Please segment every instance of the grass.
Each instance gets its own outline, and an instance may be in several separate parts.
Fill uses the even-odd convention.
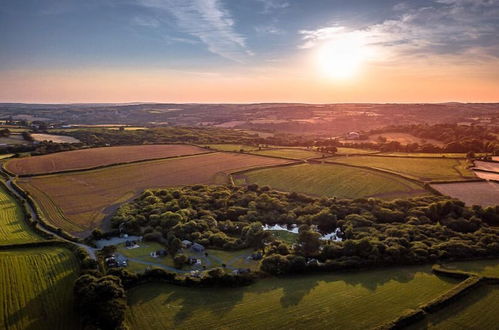
[[[200,145],[204,147],[206,147],[205,146],[215,150],[224,151],[226,151],[239,152],[241,149],[247,152],[247,151],[251,151],[258,150],[259,148],[255,146],[246,145],[230,144],[209,144],[205,145]]]
[[[446,263],[442,265],[445,268],[474,273],[481,276],[499,277],[499,262],[498,258],[493,260],[478,260],[474,261],[452,262]]]
[[[298,239],[298,234],[289,232],[285,230],[272,230],[271,233],[275,238],[284,242],[293,245],[291,244],[297,243]]]
[[[99,227],[105,216],[111,214],[119,204],[131,199],[145,189],[194,184],[202,184],[221,183],[221,177],[227,178],[227,174],[234,171],[262,166],[282,164],[288,161],[244,154],[218,153],[209,153],[201,155],[123,165],[76,173],[59,174],[26,178],[20,178],[18,182],[22,188],[30,192],[33,197],[39,204],[46,216],[53,224],[77,235],[84,234],[94,228]]]
[[[396,152],[385,152],[383,153],[379,153],[379,155],[387,156],[404,157],[414,157],[433,158],[466,158],[466,153],[418,153]]]
[[[435,313],[429,315],[423,320],[407,328],[410,329],[497,329],[499,322],[499,317],[497,313],[497,303],[499,300],[499,286],[495,285],[488,285],[476,288],[463,297],[458,300],[451,305]]]
[[[1,185],[0,187],[0,245],[14,244],[40,240],[41,238],[33,232],[24,219],[24,214],[17,202]]]
[[[129,258],[129,263],[128,270],[136,272],[142,272],[148,268],[166,266],[167,268],[174,267],[174,262],[170,255],[156,258],[150,256],[150,252],[166,249],[161,244],[154,242],[140,242],[140,247],[132,249],[128,249],[121,243],[117,248],[117,252]],[[254,261],[249,261],[244,258],[254,252],[250,249],[246,249],[237,251],[225,251],[221,250],[207,249],[208,257],[205,256],[204,253],[196,253],[188,249],[184,249],[183,253],[188,256],[200,258],[202,262],[202,266],[206,266],[208,269],[222,266],[222,264],[226,264],[230,269],[235,268],[247,268],[254,269],[258,268],[259,263]],[[200,267],[194,267],[184,266],[182,270],[188,270],[197,269]],[[152,264],[158,264],[159,266]]]
[[[77,260],[69,250],[56,247],[18,249],[7,251],[0,251],[0,276],[0,327],[10,329],[76,329],[80,327],[73,303],[73,284],[77,276],[78,266]]]
[[[276,189],[286,191],[294,191],[313,195],[346,198],[377,197],[384,198],[392,198],[406,196],[422,195],[427,193],[422,186],[410,181],[396,176],[363,169],[353,168],[347,166],[326,164],[302,164],[298,165],[257,170],[245,173],[245,178],[247,183],[255,183],[261,185],[268,185]]]
[[[252,152],[253,154],[270,156],[286,158],[295,159],[305,159],[322,157],[323,154],[319,152],[310,150],[291,148],[282,148],[278,149],[274,149],[257,151]]]
[[[365,166],[395,172],[419,180],[461,180],[470,179],[475,177],[472,171],[466,168],[467,164],[465,160],[456,159],[410,158],[366,156],[356,156],[352,157],[339,157],[330,160],[332,161],[345,164]]]
[[[379,151],[373,150],[364,149],[350,148],[342,147],[338,147],[338,152],[337,150],[336,154],[341,155],[361,154],[369,154],[376,153]]]
[[[134,288],[128,294],[130,307],[127,317],[127,322],[132,329],[163,329],[167,328],[184,329],[230,329],[234,328],[269,329],[318,329],[322,328],[355,329],[371,328],[384,322],[395,318],[404,311],[434,298],[454,286],[455,281],[433,275],[428,266],[414,266],[335,275],[331,274],[264,279],[250,286],[239,288],[211,288],[199,289],[173,286],[166,284],[150,284]]]

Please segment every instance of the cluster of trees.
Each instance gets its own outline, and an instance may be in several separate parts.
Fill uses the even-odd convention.
[[[147,239],[153,238],[174,249],[180,240],[188,239],[213,248],[234,249],[249,247],[263,250],[265,258],[262,262],[262,270],[275,274],[292,272],[302,269],[322,267],[328,269],[351,267],[429,262],[439,259],[499,256],[499,206],[483,208],[479,206],[467,207],[460,201],[440,196],[425,197],[407,200],[384,201],[375,199],[342,200],[334,198],[313,198],[297,193],[284,193],[253,185],[245,187],[210,186],[197,185],[188,187],[151,190],[146,191],[134,201],[121,207],[112,219],[113,227],[123,226],[131,233],[144,235]],[[261,224],[300,225],[296,245],[277,240],[269,231],[264,231]],[[340,227],[343,241],[320,241],[320,233],[328,233]]]
[[[369,133],[374,134],[393,132],[398,132],[407,133],[423,139],[431,139],[441,141],[446,145],[439,147],[429,144],[424,145],[410,144],[406,146],[408,152],[444,152],[457,153],[478,152],[487,152],[499,154],[499,140],[497,136],[499,130],[487,127],[477,126],[465,126],[454,124],[436,124],[434,125],[423,124],[411,125],[388,126],[382,129],[374,130]],[[394,144],[390,146],[383,145],[392,149],[400,146]],[[436,151],[425,151],[433,148]],[[392,151],[400,151],[398,150],[389,150]]]

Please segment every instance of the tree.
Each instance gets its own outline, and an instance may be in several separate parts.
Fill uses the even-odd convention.
[[[187,262],[188,261],[188,257],[186,255],[182,254],[177,254],[174,258],[174,264],[175,268],[181,269]]]
[[[306,256],[310,256],[315,255],[319,252],[319,249],[321,244],[320,239],[321,235],[315,231],[311,231],[309,226],[303,224],[299,229],[298,241],[300,245],[302,253]]]

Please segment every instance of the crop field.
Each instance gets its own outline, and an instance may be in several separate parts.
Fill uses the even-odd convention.
[[[274,329],[366,329],[394,319],[407,309],[415,308],[420,304],[430,300],[454,286],[457,281],[434,276],[428,266],[417,266],[343,274],[329,274],[265,279],[247,287],[231,288],[190,288],[174,286],[166,284],[149,284],[134,288],[128,294],[130,308],[126,319],[131,329],[164,329],[168,328],[183,329],[222,329],[237,328],[266,329],[270,327]]]
[[[8,137],[0,137],[0,144],[14,145],[29,144],[29,142],[23,139],[23,137],[19,134],[12,134]]]
[[[499,173],[495,173],[480,171],[474,171],[475,175],[479,178],[486,180],[490,180],[499,181]]]
[[[407,328],[410,329],[498,329],[499,319],[497,312],[497,304],[499,301],[499,285],[486,285],[475,289],[449,306],[433,314],[429,314],[425,319]]]
[[[23,243],[42,239],[32,231],[24,219],[24,215],[20,207],[15,200],[4,188],[0,186],[0,245]]]
[[[246,145],[230,144],[206,144],[208,145],[203,145],[215,150],[223,151],[240,152],[240,150],[248,151],[252,151],[260,149],[259,148],[255,146]]]
[[[453,262],[445,263],[441,265],[448,269],[456,270],[474,273],[482,276],[499,277],[499,259],[492,260],[479,260],[473,261]]]
[[[76,170],[129,162],[195,154],[207,152],[207,150],[195,146],[185,145],[141,145],[139,146],[127,146],[107,147],[87,149],[56,153],[41,156],[13,159],[7,162],[5,166],[10,171],[18,175],[29,174],[39,174],[70,170]]]
[[[253,154],[270,156],[286,158],[295,159],[305,159],[322,157],[323,154],[319,152],[311,150],[300,149],[294,148],[281,148],[279,149],[275,149],[256,151],[252,152]]]
[[[376,197],[383,198],[414,197],[418,195],[424,195],[428,193],[421,185],[399,177],[365,169],[354,168],[346,166],[329,164],[302,164],[298,165],[256,170],[245,173],[243,177],[247,183],[255,183],[261,185],[268,185],[276,189],[286,191],[294,191],[313,195],[346,198]]]
[[[461,200],[470,206],[475,205],[488,206],[499,205],[499,183],[491,182],[462,182],[460,183],[455,183],[433,184],[430,186],[445,195],[456,198]]]
[[[92,229],[100,225],[105,216],[111,214],[119,204],[131,199],[145,189],[194,184],[206,184],[227,183],[227,177],[230,172],[262,166],[285,164],[286,160],[243,154],[219,153],[208,153],[208,154],[122,165],[84,172],[22,178],[18,182],[22,188],[30,192],[39,204],[44,212],[53,224],[70,232],[77,233]]]
[[[38,142],[45,141],[51,141],[55,143],[78,143],[82,142],[75,138],[70,136],[58,135],[49,134],[33,133],[31,135],[35,141],[40,141]]]
[[[339,157],[330,160],[332,161],[345,164],[364,166],[391,171],[413,178],[421,180],[462,180],[476,178],[471,170],[467,169],[465,160],[455,159],[410,158],[366,156],[355,156],[353,157]]]
[[[475,161],[475,168],[482,170],[490,171],[499,173],[499,162],[491,162],[479,161]]]
[[[5,251],[0,251],[0,269],[6,270],[0,273],[0,327],[10,329],[79,329],[78,319],[73,306],[73,284],[77,276],[78,268],[77,260],[69,250],[57,247],[44,247],[42,248],[30,248]]]

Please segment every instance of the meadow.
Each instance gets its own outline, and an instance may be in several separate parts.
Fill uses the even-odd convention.
[[[420,329],[497,329],[498,324],[497,309],[497,303],[499,300],[499,285],[487,285],[476,288],[463,297],[449,306],[435,313],[429,315],[423,320],[407,328],[413,330]]]
[[[395,172],[408,177],[423,181],[440,180],[463,180],[476,178],[471,170],[467,169],[467,165],[466,160],[456,159],[451,159],[417,158],[365,156],[356,156],[352,157],[341,157],[330,159],[334,162],[350,165],[365,166]]]
[[[453,183],[433,184],[430,186],[443,194],[460,200],[464,202],[469,206],[475,205],[488,206],[497,205],[499,198],[499,183],[493,182],[465,182]]]
[[[55,143],[80,143],[81,141],[70,136],[59,135],[47,134],[36,133],[32,133],[31,135],[34,140],[39,142],[46,141],[51,141]]]
[[[233,288],[189,288],[157,283],[140,286],[133,289],[128,293],[130,308],[127,315],[127,322],[132,329],[163,329],[167,328],[186,329],[224,329],[240,327],[251,329],[296,329],[305,328],[352,329],[364,329],[373,327],[395,318],[408,309],[412,309],[448,290],[456,284],[455,280],[438,277],[432,274],[429,266],[412,266],[343,274],[326,274],[265,279],[247,287]]]
[[[78,273],[78,264],[76,259],[70,251],[60,247],[44,247],[42,248],[35,248],[15,249],[7,251],[0,251],[0,269],[5,270],[0,273],[0,326],[9,329],[80,329],[79,321],[73,306],[73,285]]]
[[[285,164],[287,160],[243,154],[227,153],[209,153],[201,155],[183,157],[172,159],[150,161],[76,173],[71,173],[32,177],[20,178],[18,182],[22,188],[29,192],[36,200],[49,220],[55,225],[73,233],[81,233],[100,226],[104,217],[113,213],[118,204],[131,199],[145,189],[172,186],[195,184],[216,184],[227,183],[229,172],[263,166]]]
[[[268,185],[276,189],[286,191],[294,191],[319,196],[346,198],[376,197],[383,198],[413,197],[428,194],[421,185],[397,176],[364,169],[355,168],[346,166],[329,164],[301,164],[299,165],[256,170],[244,173],[242,177],[246,183],[255,183],[261,185]]]
[[[281,148],[277,149],[273,149],[257,151],[252,152],[253,154],[271,156],[275,157],[279,157],[293,159],[305,159],[322,157],[323,154],[319,152],[311,150],[300,149],[296,148]]]
[[[493,259],[491,260],[479,260],[471,261],[451,262],[443,263],[442,266],[448,269],[463,271],[472,273],[476,274],[480,276],[499,277],[499,259]]]
[[[474,164],[475,164],[475,168],[482,170],[495,172],[499,173],[499,162],[491,162],[479,161],[475,161]]]
[[[33,174],[40,174],[71,170],[78,170],[110,165],[118,163],[123,163],[154,159],[196,154],[208,152],[207,150],[195,146],[185,145],[140,145],[138,146],[125,146],[107,147],[86,149],[63,152],[50,154],[34,157],[19,158],[10,160],[5,164],[6,169],[18,175]]]
[[[24,219],[24,214],[21,209],[16,200],[7,192],[3,186],[0,186],[0,245],[14,244],[40,240],[41,238],[33,232]]]
[[[246,145],[238,144],[209,144],[205,145],[202,145],[211,149],[222,151],[239,152],[242,150],[246,151],[251,151],[258,150],[259,148],[255,146]]]

